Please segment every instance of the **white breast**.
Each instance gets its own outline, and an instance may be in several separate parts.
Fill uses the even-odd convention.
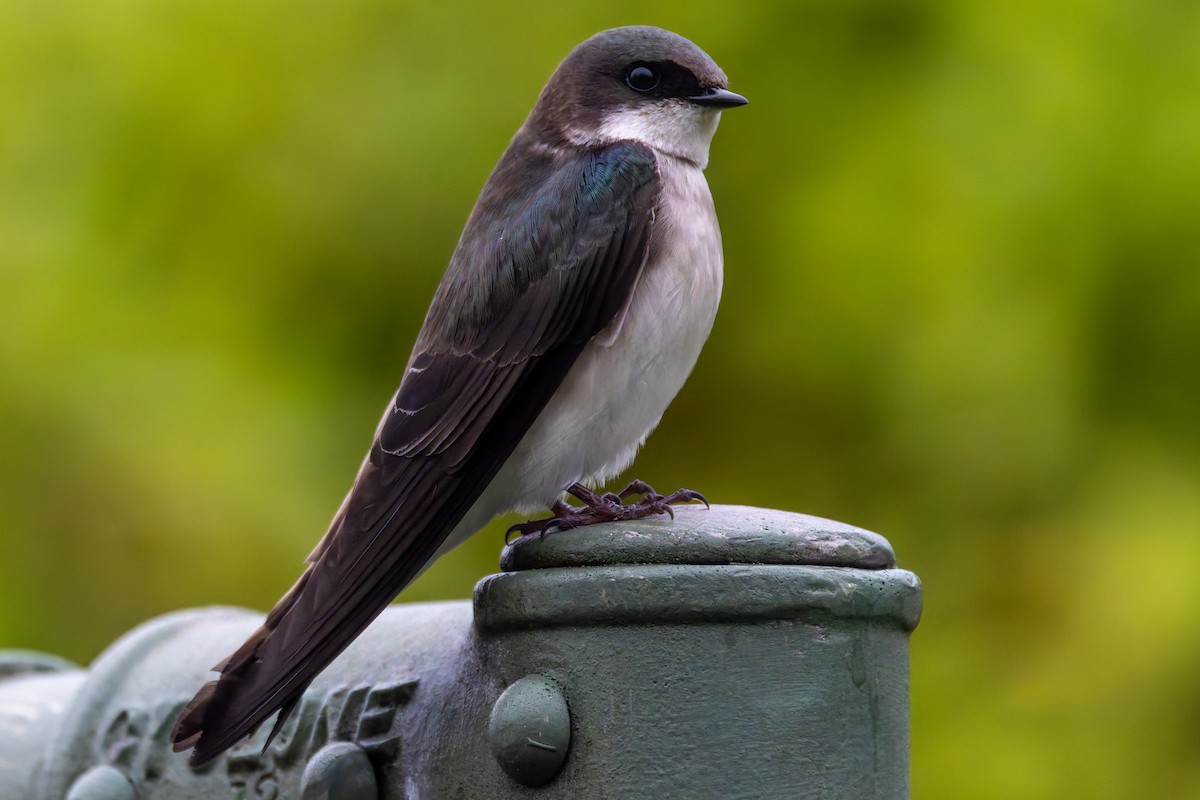
[[[657,259],[645,267],[630,304],[617,329],[602,332],[585,349],[560,388],[484,496],[499,512],[516,506],[526,512],[540,509],[559,497],[563,488],[577,481],[595,483],[610,478],[628,466],[639,447],[655,426],[691,371],[712,327],[723,283],[720,234],[708,186],[700,168],[675,158],[660,158],[663,197],[656,225],[665,226]]]

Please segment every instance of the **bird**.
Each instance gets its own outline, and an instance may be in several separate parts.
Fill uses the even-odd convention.
[[[603,30],[575,47],[553,73],[482,188],[428,310],[398,389],[388,404],[350,490],[299,577],[250,638],[212,670],[219,672],[182,708],[170,737],[175,752],[192,749],[189,763],[196,768],[217,758],[278,712],[268,745],[310,684],[418,574],[501,513],[549,508],[552,516],[515,526],[510,532],[545,535],[600,521],[669,513],[673,503],[705,500],[687,488],[663,497],[638,480],[616,494],[591,490],[626,469],[692,370],[715,320],[723,279],[722,237],[704,171],[721,113],[749,102],[730,88],[725,74],[704,51],[683,36],[648,25]]]

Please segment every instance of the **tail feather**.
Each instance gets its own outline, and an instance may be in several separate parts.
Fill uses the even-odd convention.
[[[275,736],[314,678],[356,638],[420,571],[464,515],[482,487],[447,474],[428,459],[408,461],[415,475],[405,475],[408,480],[383,483],[377,460],[369,459],[355,484],[349,500],[314,553],[312,562],[257,630],[240,647],[215,667],[221,677],[204,685],[180,715],[170,737],[175,752],[192,748],[191,765],[202,766],[259,728],[277,709],[280,713],[268,741]],[[404,492],[392,491],[397,484],[403,485]],[[361,522],[369,516],[373,524]]]

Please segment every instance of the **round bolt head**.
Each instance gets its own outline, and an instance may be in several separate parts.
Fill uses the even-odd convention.
[[[566,758],[571,738],[570,715],[567,703],[558,687],[547,678],[531,674],[510,685],[500,696],[493,707],[488,726],[488,739],[494,756],[501,767],[510,777],[525,786],[534,787],[547,783],[559,772]]]
[[[301,780],[301,800],[379,800],[379,790],[373,767],[368,757],[361,747],[351,742],[334,742],[322,748],[307,763]]]
[[[128,778],[121,770],[109,765],[99,765],[91,768],[78,777],[72,784],[66,795],[66,800],[136,800],[137,796],[136,790]]]

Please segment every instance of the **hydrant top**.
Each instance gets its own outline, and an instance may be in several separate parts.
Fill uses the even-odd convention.
[[[547,535],[529,534],[511,543],[500,557],[503,573],[486,577],[474,589],[474,616],[477,629],[493,633],[563,626],[674,624],[738,621],[858,619],[879,621],[910,632],[920,619],[921,584],[914,574],[895,567],[894,553],[884,537],[852,526],[807,515],[739,506],[677,507],[675,520],[661,518],[599,524]]]
[[[877,570],[895,567],[894,551],[884,537],[857,527],[809,515],[754,507],[715,505],[709,509],[691,506],[675,508],[675,520],[665,517],[626,523],[606,523],[547,535],[531,534],[517,539],[502,552],[501,568],[507,572],[563,567],[645,564],[768,564],[843,567]]]

